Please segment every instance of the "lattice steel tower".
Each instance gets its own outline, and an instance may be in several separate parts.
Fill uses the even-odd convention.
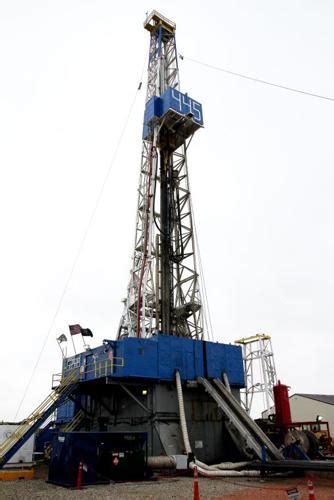
[[[193,223],[187,165],[187,149],[194,132],[203,125],[202,108],[200,104],[179,91],[179,75],[175,33],[176,25],[154,10],[146,19],[144,26],[150,33],[147,91],[144,121],[143,140],[133,261],[125,306],[118,333],[119,337],[126,336],[149,337],[159,332],[167,334],[198,339],[203,338],[202,306],[196,260]]]
[[[277,377],[271,339],[270,335],[258,334],[253,336],[234,341],[242,346],[246,388],[241,391],[241,400],[249,414],[252,408],[253,401],[256,394],[262,393],[264,397],[264,410],[269,410],[274,404],[273,386],[277,384]]]

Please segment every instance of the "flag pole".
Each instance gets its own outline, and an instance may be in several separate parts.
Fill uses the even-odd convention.
[[[89,345],[85,343],[84,336],[81,334],[82,339],[84,348],[86,351],[86,349],[88,346]]]
[[[88,343],[86,343],[85,338],[86,336],[93,337],[93,335],[92,331],[88,328],[81,328],[81,334],[83,342],[83,343],[85,350],[91,349]]]
[[[74,342],[72,333],[71,336],[71,338],[74,350],[74,354],[76,355],[76,351]]]
[[[65,357],[64,353],[60,345],[60,341],[59,343],[58,339],[56,339],[57,341],[57,343],[60,349],[62,354],[62,358],[64,359]]]

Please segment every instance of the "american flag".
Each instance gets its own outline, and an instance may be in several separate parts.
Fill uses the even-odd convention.
[[[69,325],[70,334],[73,335],[80,334],[82,330],[81,326],[78,324],[74,324],[76,325]]]

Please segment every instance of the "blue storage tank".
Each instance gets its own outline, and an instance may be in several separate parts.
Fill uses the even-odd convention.
[[[147,433],[134,431],[128,432],[81,432],[61,432],[54,434],[52,443],[53,451],[49,467],[48,482],[54,484],[69,487],[76,486],[79,467],[80,463],[84,464],[82,472],[82,485],[108,484],[112,480],[139,480],[145,478],[147,465]]]

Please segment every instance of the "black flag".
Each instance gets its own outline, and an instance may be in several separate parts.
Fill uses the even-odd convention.
[[[84,329],[81,329],[81,332],[82,336],[88,336],[93,337],[93,335],[92,331],[88,328]]]

